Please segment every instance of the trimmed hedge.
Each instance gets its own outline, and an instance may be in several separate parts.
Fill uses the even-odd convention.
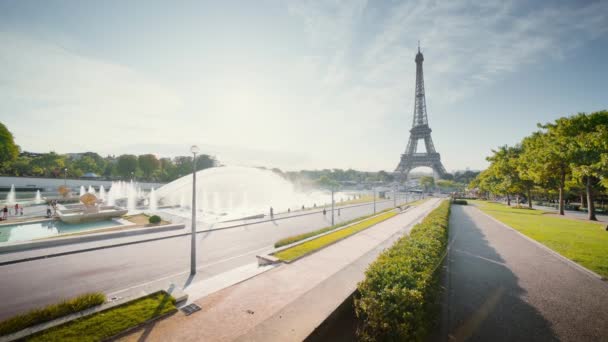
[[[279,240],[275,242],[274,247],[277,248],[299,241],[336,229],[355,222],[363,220],[368,218],[394,209],[395,208],[388,208],[377,213],[363,216],[347,221],[342,222],[337,224],[305,233],[287,237]],[[331,212],[328,213],[331,215]]]
[[[0,336],[11,334],[29,327],[46,322],[74,313],[105,303],[106,298],[103,293],[88,293],[59,303],[50,305],[43,308],[35,309],[21,315],[16,316],[0,322]]]
[[[453,201],[452,199],[452,204],[461,205],[466,205],[469,203],[465,200],[461,199],[454,199]]]
[[[367,341],[421,341],[426,339],[437,321],[438,307],[440,266],[444,258],[448,239],[448,224],[450,209],[450,201],[444,201],[438,208],[434,210],[420,223],[413,228],[410,234],[399,239],[393,246],[382,253],[369,267],[366,271],[364,280],[358,284],[358,294],[355,299],[355,310],[360,322],[356,332],[360,340]]]

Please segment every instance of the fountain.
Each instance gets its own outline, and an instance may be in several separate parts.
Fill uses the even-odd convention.
[[[59,205],[59,210],[57,210],[57,214],[62,221],[68,223],[76,223],[90,221],[95,221],[118,217],[124,215],[128,212],[126,209],[116,206],[110,206],[102,205],[101,201],[93,193],[86,193],[79,197],[81,204]]]
[[[256,168],[227,166],[206,169],[197,172],[197,185],[196,190],[198,201],[197,210],[202,210],[202,219],[221,216],[225,219],[245,217],[268,212],[269,208],[299,208],[303,205],[308,207],[315,203],[331,202],[329,193],[321,191],[299,191],[294,184],[274,172]],[[188,206],[192,197],[192,176],[191,174],[178,179],[155,190],[155,194],[159,204],[171,206]],[[185,211],[176,211],[176,215],[184,215]]]
[[[41,194],[40,190],[37,190],[34,202],[36,204],[41,204],[42,202]]]
[[[88,188],[88,193],[95,194],[95,190],[90,184]]]
[[[133,182],[130,182],[128,187],[127,188],[127,209],[130,210],[134,210],[136,206],[136,202],[137,192],[136,188],[133,186]]]
[[[15,204],[16,202],[16,195],[15,188],[14,184],[12,184],[9,193],[7,194],[5,203],[10,205],[11,204]]]
[[[105,190],[103,185],[101,185],[99,189],[99,199],[105,202],[106,198],[106,195]]]
[[[86,192],[84,186],[82,186],[80,187],[79,196],[83,196]]]
[[[158,209],[158,202],[156,197],[155,190],[156,189],[152,188],[149,195],[149,210],[153,212],[157,211]]]

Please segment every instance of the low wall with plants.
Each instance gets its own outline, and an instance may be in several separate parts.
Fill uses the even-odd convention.
[[[367,341],[421,341],[426,339],[430,331],[437,322],[440,274],[441,264],[445,255],[448,238],[448,225],[450,209],[450,202],[445,200],[420,223],[413,228],[410,234],[399,239],[393,246],[382,253],[367,269],[365,278],[358,286],[358,294],[355,299],[355,308],[359,323],[357,334],[360,340]]]

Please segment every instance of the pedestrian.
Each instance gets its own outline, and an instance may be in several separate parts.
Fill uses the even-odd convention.
[[[304,210],[305,208],[305,206],[303,204],[301,209]]]
[[[290,208],[288,208],[287,212],[290,213]]]
[[[273,210],[272,206],[271,208],[270,206],[270,218],[272,219],[274,215]]]
[[[2,211],[3,211],[3,218],[6,220],[8,217],[8,207],[5,205]]]
[[[19,207],[18,203],[16,203],[14,209],[15,207],[14,215],[17,216],[19,212]]]
[[[23,216],[23,206],[21,206],[20,209],[20,215]]]
[[[327,209],[323,208],[323,213],[324,217],[326,214],[326,210]]]
[[[51,207],[50,204],[47,204],[46,214],[47,218],[50,218],[52,215]]]

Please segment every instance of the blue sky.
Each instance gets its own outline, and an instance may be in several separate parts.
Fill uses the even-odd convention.
[[[0,3],[0,120],[8,126],[24,150],[70,152],[90,150],[105,154],[156,153],[162,156],[185,154],[193,143],[230,165],[262,165],[287,169],[349,167],[367,170],[394,170],[407,144],[413,109],[416,43],[419,39],[423,47],[428,114],[435,144],[447,170],[486,167],[485,156],[496,146],[515,143],[537,128],[535,124],[578,112],[608,108],[608,1],[497,1],[318,1],[103,1],[4,1]]]

